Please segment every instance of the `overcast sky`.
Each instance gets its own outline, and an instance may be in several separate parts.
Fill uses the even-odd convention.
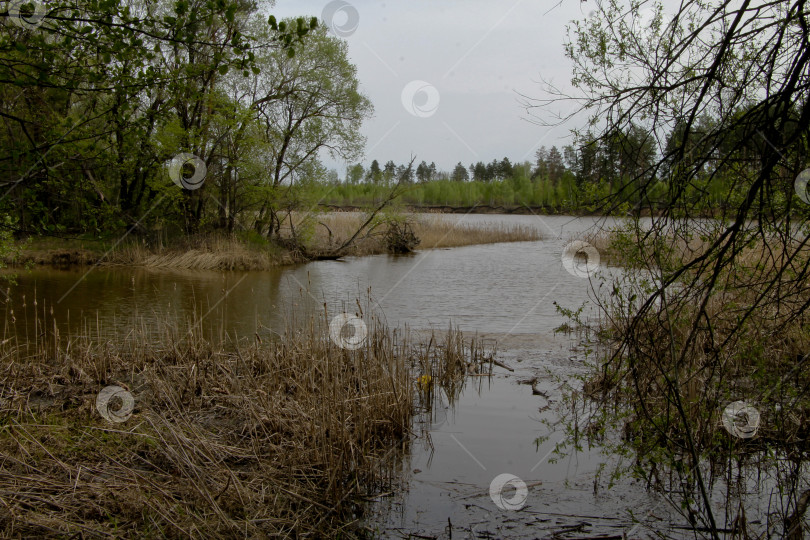
[[[365,166],[372,161],[404,163],[414,154],[418,161],[435,162],[440,169],[451,170],[459,161],[465,164],[507,157],[514,162],[532,160],[537,147],[568,144],[571,124],[550,128],[531,123],[519,94],[540,98],[547,97],[541,79],[549,80],[559,87],[570,87],[571,69],[563,49],[568,21],[588,16],[589,3],[571,0],[501,0],[401,0],[397,1],[343,0],[278,0],[271,10],[278,18],[299,15],[326,17],[349,44],[350,58],[357,67],[361,88],[375,106],[374,118],[366,121],[361,132],[367,137]],[[338,168],[342,178],[346,165],[325,159],[328,166]],[[542,116],[553,121],[552,110]],[[568,113],[561,104],[556,112]]]

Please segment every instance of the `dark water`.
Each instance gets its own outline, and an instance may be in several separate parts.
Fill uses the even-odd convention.
[[[4,312],[6,335],[34,336],[34,312],[52,314],[63,336],[91,332],[110,340],[132,331],[134,326],[201,320],[203,332],[211,339],[223,328],[233,338],[281,332],[291,311],[324,312],[355,311],[356,299],[384,315],[391,326],[444,330],[451,322],[467,333],[477,333],[498,346],[499,359],[515,368],[514,374],[497,367],[494,379],[470,382],[455,406],[442,411],[404,463],[403,490],[376,503],[366,522],[382,536],[473,537],[548,537],[569,531],[576,536],[629,533],[629,537],[647,537],[673,519],[666,504],[630,481],[622,481],[610,490],[594,490],[594,475],[600,464],[613,461],[594,449],[560,456],[551,453],[563,432],[552,427],[565,384],[577,385],[575,376],[584,370],[585,354],[571,338],[553,331],[567,320],[557,313],[554,302],[575,309],[593,297],[592,282],[565,271],[561,258],[565,244],[605,222],[591,218],[516,216],[446,216],[464,223],[493,222],[522,224],[538,228],[545,236],[543,241],[422,251],[408,256],[377,256],[318,262],[261,272],[206,272],[100,268],[64,271],[45,269],[18,272],[17,284],[9,288]],[[498,508],[489,494],[492,479],[507,472],[525,481],[529,494],[519,510]],[[538,376],[538,386],[549,398],[532,394],[531,387],[518,380]],[[638,526],[629,518],[631,510],[647,524]],[[549,437],[537,445],[537,437]]]

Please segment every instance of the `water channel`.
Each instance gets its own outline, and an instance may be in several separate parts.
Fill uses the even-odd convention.
[[[677,526],[679,518],[666,502],[629,478],[609,488],[595,488],[594,477],[600,465],[613,459],[592,448],[562,456],[552,452],[564,433],[550,431],[565,383],[584,370],[585,352],[572,336],[553,331],[566,321],[554,304],[575,309],[594,296],[593,282],[566,272],[560,259],[566,243],[613,221],[599,218],[533,216],[449,215],[444,218],[462,223],[498,222],[536,227],[544,235],[541,241],[420,251],[406,256],[385,255],[316,262],[262,272],[200,272],[125,268],[36,269],[17,272],[16,283],[5,291],[15,314],[5,309],[6,332],[34,338],[34,311],[51,313],[63,336],[95,331],[101,339],[113,340],[131,331],[134,324],[158,325],[200,319],[203,333],[210,334],[225,329],[231,337],[248,337],[282,331],[292,306],[322,312],[325,302],[333,313],[360,300],[382,313],[391,327],[443,331],[451,322],[468,335],[476,334],[498,350],[498,358],[516,371],[495,368],[495,377],[470,381],[454,406],[439,407],[403,462],[400,489],[378,498],[365,518],[367,525],[382,537],[491,538],[655,537],[655,530]],[[528,494],[520,509],[499,508],[489,493],[492,480],[503,473],[518,476],[527,486]],[[520,382],[534,377],[545,396],[533,394],[531,385]]]

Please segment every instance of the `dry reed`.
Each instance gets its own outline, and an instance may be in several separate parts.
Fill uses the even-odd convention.
[[[441,216],[430,215],[432,216],[420,216],[414,226],[415,234],[421,239],[420,248],[426,249],[454,247],[472,245],[511,242],[537,241],[542,239],[542,235],[536,228],[520,224],[509,225],[501,223],[489,223],[481,224],[465,223],[463,218],[451,220]]]
[[[762,409],[761,436],[747,447],[759,451],[759,445],[776,442],[790,446],[810,438],[810,371],[806,370],[810,347],[807,316],[797,314],[810,300],[810,290],[803,269],[808,267],[810,250],[798,240],[751,236],[748,242],[735,246],[735,257],[718,262],[711,258],[687,271],[662,296],[651,276],[661,271],[652,264],[658,261],[668,273],[704,256],[716,236],[705,234],[628,239],[626,234],[609,231],[590,236],[587,240],[614,261],[646,271],[626,275],[623,292],[604,299],[602,335],[622,338],[614,344],[623,351],[621,358],[606,361],[601,372],[585,386],[593,395],[620,388],[620,401],[635,403],[643,399],[647,414],[670,417],[673,407],[665,398],[674,378],[685,416],[696,426],[693,436],[699,445],[709,448],[727,435],[718,419],[725,403],[741,399],[757,403]],[[662,431],[671,429],[673,438],[681,437],[680,426],[673,420]],[[655,294],[645,314],[638,318],[638,308]],[[625,383],[627,370],[633,371],[633,385]],[[659,258],[655,261],[638,254],[655,252]],[[714,284],[710,292],[701,287],[711,278]],[[765,283],[777,276],[773,286],[765,288]],[[653,250],[652,242],[665,246]]]
[[[418,249],[446,248],[507,242],[537,241],[542,239],[541,233],[535,228],[520,224],[508,225],[501,223],[464,223],[464,219],[456,216],[449,217],[435,215],[408,215],[399,218],[410,222],[416,236],[419,240]],[[311,242],[315,250],[327,250],[338,246],[353,235],[368,217],[358,213],[343,213],[337,212],[310,218]],[[387,251],[384,235],[386,225],[384,217],[371,223],[370,231],[361,235],[358,242],[348,251],[353,255],[364,255],[384,253]],[[305,221],[299,217],[294,225],[300,227]],[[289,232],[289,224],[284,230]]]
[[[136,266],[201,270],[263,270],[278,266],[296,263],[333,252],[355,234],[367,217],[358,213],[335,212],[321,215],[293,215],[292,228],[289,219],[284,220],[280,231],[282,238],[281,246],[268,243],[252,244],[233,235],[207,234],[187,238],[170,246],[148,246],[141,242],[128,242],[110,247],[98,242],[90,242],[92,249],[77,241],[65,241],[64,245],[41,239],[24,248],[16,259],[5,259],[5,264],[87,265],[91,264]],[[431,215],[399,218],[413,222],[413,229],[420,242],[419,249],[443,248],[504,242],[537,241],[542,237],[536,229],[524,225],[484,224],[466,224]],[[363,231],[352,245],[340,252],[344,255],[369,255],[389,252],[385,237],[387,216],[382,216],[371,223],[370,227]],[[294,244],[306,249],[293,249]]]
[[[89,331],[82,337],[59,337],[55,324],[39,322],[42,333],[35,343],[19,342],[16,336],[7,336],[0,346],[0,529],[8,537],[52,536],[181,537],[185,538],[362,536],[363,498],[390,486],[401,452],[408,448],[415,405],[429,381],[457,383],[464,373],[487,358],[474,340],[466,350],[462,336],[451,328],[444,347],[431,335],[430,346],[417,346],[407,335],[389,329],[377,317],[367,316],[368,338],[359,350],[343,349],[330,340],[326,324],[316,317],[291,323],[285,334],[270,342],[214,345],[196,338],[195,324],[186,329],[166,326],[160,335],[145,335],[145,324],[115,345],[95,339]],[[102,418],[95,403],[100,390],[109,385],[121,386],[134,396],[134,414],[124,422],[114,424]]]

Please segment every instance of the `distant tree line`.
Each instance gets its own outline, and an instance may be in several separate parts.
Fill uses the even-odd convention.
[[[355,205],[372,204],[384,196],[386,187],[399,180],[410,185],[402,198],[405,203],[416,205],[472,206],[477,205],[546,207],[553,210],[612,213],[644,208],[655,212],[666,207],[674,189],[679,189],[679,173],[690,159],[688,155],[678,159],[663,157],[688,136],[696,152],[701,151],[702,135],[710,131],[717,120],[707,113],[690,125],[679,123],[661,141],[653,134],[635,124],[597,136],[590,132],[576,134],[573,144],[539,148],[533,161],[514,163],[507,157],[486,163],[480,161],[466,166],[460,162],[450,171],[438,170],[434,162],[421,161],[411,172],[405,166],[388,161],[382,168],[376,159],[366,168],[359,163],[347,167],[345,182],[340,182],[338,171],[330,171],[330,190],[321,192],[321,196],[332,205]],[[728,134],[724,144],[735,149],[735,158],[706,162],[685,195],[703,206],[703,212],[709,215],[728,208],[734,202],[735,179],[740,167],[755,167],[755,141],[740,145],[733,134]],[[745,106],[740,104],[737,114],[745,114]]]
[[[402,198],[408,204],[471,206],[477,204],[508,206],[543,206],[561,210],[591,210],[617,190],[625,189],[627,203],[653,202],[649,193],[639,194],[627,189],[624,179],[637,176],[638,171],[649,171],[657,155],[654,141],[638,126],[607,139],[597,140],[589,134],[579,137],[576,142],[560,149],[554,146],[537,150],[534,161],[514,163],[507,157],[487,163],[480,161],[466,166],[460,162],[450,171],[438,170],[434,162],[421,161],[411,172],[405,166],[388,161],[382,168],[376,159],[367,168],[359,163],[347,167],[345,182],[341,182],[337,171],[331,171],[331,192],[323,194],[331,204],[348,205],[370,204],[384,196],[385,188],[397,180],[412,185]]]

